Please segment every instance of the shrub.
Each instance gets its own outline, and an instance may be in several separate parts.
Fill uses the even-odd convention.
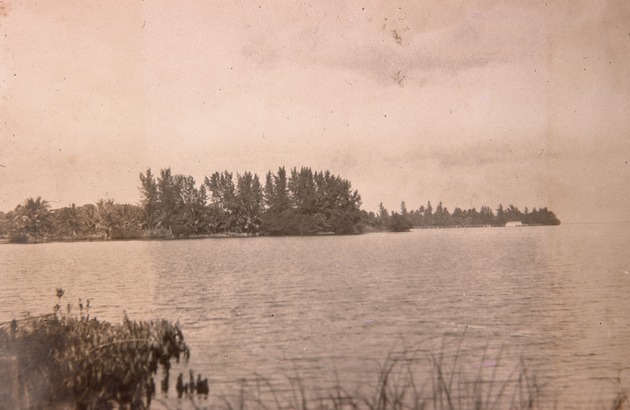
[[[74,404],[77,409],[110,409],[116,406],[140,409],[148,407],[155,388],[153,377],[161,366],[164,379],[168,383],[171,360],[189,359],[189,351],[179,327],[164,320],[132,322],[126,315],[122,323],[114,324],[89,317],[89,300],[86,307],[80,299],[78,315],[71,315],[71,305],[64,314],[60,306],[63,290],[58,288],[57,294],[59,300],[52,314],[13,321],[9,329],[0,331],[0,342],[9,353],[17,357],[23,398],[33,407],[38,408],[57,403]]]

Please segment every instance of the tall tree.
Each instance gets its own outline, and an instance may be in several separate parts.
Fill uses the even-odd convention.
[[[250,172],[246,172],[242,175],[237,175],[236,199],[238,212],[237,218],[240,231],[248,233],[257,233],[261,225],[261,218],[263,210],[263,191],[258,176]]]
[[[177,210],[175,220],[177,234],[183,236],[202,233],[205,227],[206,221],[206,214],[205,210],[207,198],[206,188],[202,185],[199,189],[196,186],[195,180],[192,176],[176,175],[175,181],[179,195],[177,199]]]
[[[150,168],[148,168],[146,174],[140,173],[139,177],[141,184],[139,188],[141,197],[141,203],[144,213],[144,222],[147,229],[151,230],[155,228],[159,221],[159,192],[158,185],[154,177]]]
[[[297,234],[294,230],[295,226],[295,215],[292,211],[289,197],[288,184],[285,167],[280,167],[276,175],[272,174],[271,172],[267,174],[264,192],[264,198],[267,208],[262,216],[262,223],[265,233],[272,235],[278,235]]]
[[[173,226],[176,220],[179,202],[179,188],[172,173],[170,168],[160,170],[160,175],[157,180],[159,211],[159,218],[156,226],[166,228],[172,236],[173,233]]]
[[[236,189],[233,178],[233,174],[226,171],[221,173],[217,172],[212,174],[210,178],[205,177],[204,182],[211,194],[210,198],[211,202],[212,213],[215,220],[213,224],[219,231],[228,232],[236,232],[238,229],[237,217],[238,219],[238,203],[236,199]]]

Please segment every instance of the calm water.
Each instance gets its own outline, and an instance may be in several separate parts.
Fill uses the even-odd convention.
[[[587,408],[610,402],[621,375],[621,386],[630,392],[630,259],[628,225],[565,225],[558,227],[422,230],[404,234],[371,234],[343,237],[213,239],[158,242],[58,243],[28,246],[0,245],[1,274],[0,279],[0,322],[25,314],[50,313],[55,302],[55,287],[66,289],[66,302],[92,298],[92,316],[119,322],[125,310],[132,319],[164,318],[180,322],[193,353],[189,366],[209,377],[214,395],[233,395],[238,389],[238,381],[262,375],[272,384],[285,385],[288,376],[300,375],[306,390],[315,391],[338,382],[349,390],[375,384],[378,368],[388,355],[412,350],[453,352],[463,337],[462,356],[484,363],[500,363],[510,369],[522,361],[530,371],[534,371],[561,408]]]

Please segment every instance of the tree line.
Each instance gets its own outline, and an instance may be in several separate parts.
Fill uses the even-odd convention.
[[[50,204],[40,197],[28,199],[9,213],[0,213],[0,236],[9,238],[11,242],[35,242],[53,239],[85,240],[90,239],[181,238],[214,235],[284,235],[355,234],[361,232],[361,198],[349,181],[328,171],[316,172],[307,167],[293,168],[289,172],[281,166],[276,173],[267,172],[263,186],[258,175],[248,172],[236,174],[226,171],[212,173],[199,185],[191,175],[175,174],[168,168],[163,169],[155,176],[151,169],[139,174],[140,201],[138,205],[116,203],[110,199],[101,199],[95,204],[73,205],[52,210]]]
[[[263,183],[256,173],[215,172],[198,184],[192,176],[173,173],[170,168],[161,169],[156,176],[150,168],[139,174],[139,204],[120,204],[111,199],[102,199],[93,204],[78,206],[74,204],[57,209],[51,209],[50,204],[40,197],[28,199],[8,213],[0,213],[0,238],[7,238],[13,242],[35,242],[54,240],[128,239],[149,238],[184,238],[210,236],[305,235],[328,234],[356,234],[365,231],[406,231],[413,228],[434,228],[504,226],[509,222],[517,222],[524,225],[558,225],[561,221],[546,207],[520,210],[512,204],[504,208],[501,204],[494,210],[487,206],[468,209],[455,208],[452,212],[440,202],[434,208],[430,201],[416,209],[408,211],[404,201],[399,210],[390,212],[380,203],[377,213],[361,210],[361,198],[349,181],[327,171],[315,172],[307,167],[287,169],[280,167],[275,173],[267,172]]]
[[[560,221],[554,213],[545,207],[528,209],[526,206],[523,211],[511,204],[505,208],[501,203],[494,212],[489,206],[482,206],[479,210],[472,208],[465,210],[457,207],[451,212],[440,201],[434,210],[430,201],[417,209],[408,211],[404,200],[400,208],[400,212],[392,211],[390,214],[381,202],[378,213],[364,213],[363,218],[365,224],[377,230],[387,230],[397,232],[406,231],[412,228],[443,228],[466,227],[500,227],[512,222],[524,225],[559,225]]]

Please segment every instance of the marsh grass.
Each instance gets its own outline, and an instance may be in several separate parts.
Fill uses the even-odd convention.
[[[558,400],[558,392],[529,369],[525,360],[516,358],[506,347],[464,348],[465,334],[454,341],[442,341],[438,348],[424,347],[388,354],[375,371],[373,382],[351,388],[352,380],[340,380],[335,371],[332,387],[321,390],[309,389],[309,378],[301,377],[296,369],[292,376],[286,376],[283,384],[260,375],[240,381],[237,393],[230,396],[212,396],[206,406],[198,404],[192,408],[201,409],[245,410],[250,409],[272,410],[498,410],[571,409],[575,408],[620,410],[628,408],[628,398],[619,379],[617,393],[612,397],[604,397],[597,403],[563,402]]]
[[[405,352],[397,355],[390,354],[380,366],[372,387],[362,386],[351,391],[338,382],[331,389],[314,391],[305,388],[305,379],[298,376],[287,377],[285,385],[280,386],[259,375],[252,379],[241,381],[238,395],[229,397],[222,397],[209,408],[223,408],[229,410],[262,409],[331,410],[397,410],[416,409],[439,410],[472,409],[477,410],[500,409],[538,409],[555,408],[546,401],[543,389],[534,375],[527,371],[521,362],[509,372],[502,368],[499,360],[481,360],[475,369],[470,369],[460,351],[453,356],[446,356],[441,350],[438,354],[426,353],[422,354]]]

